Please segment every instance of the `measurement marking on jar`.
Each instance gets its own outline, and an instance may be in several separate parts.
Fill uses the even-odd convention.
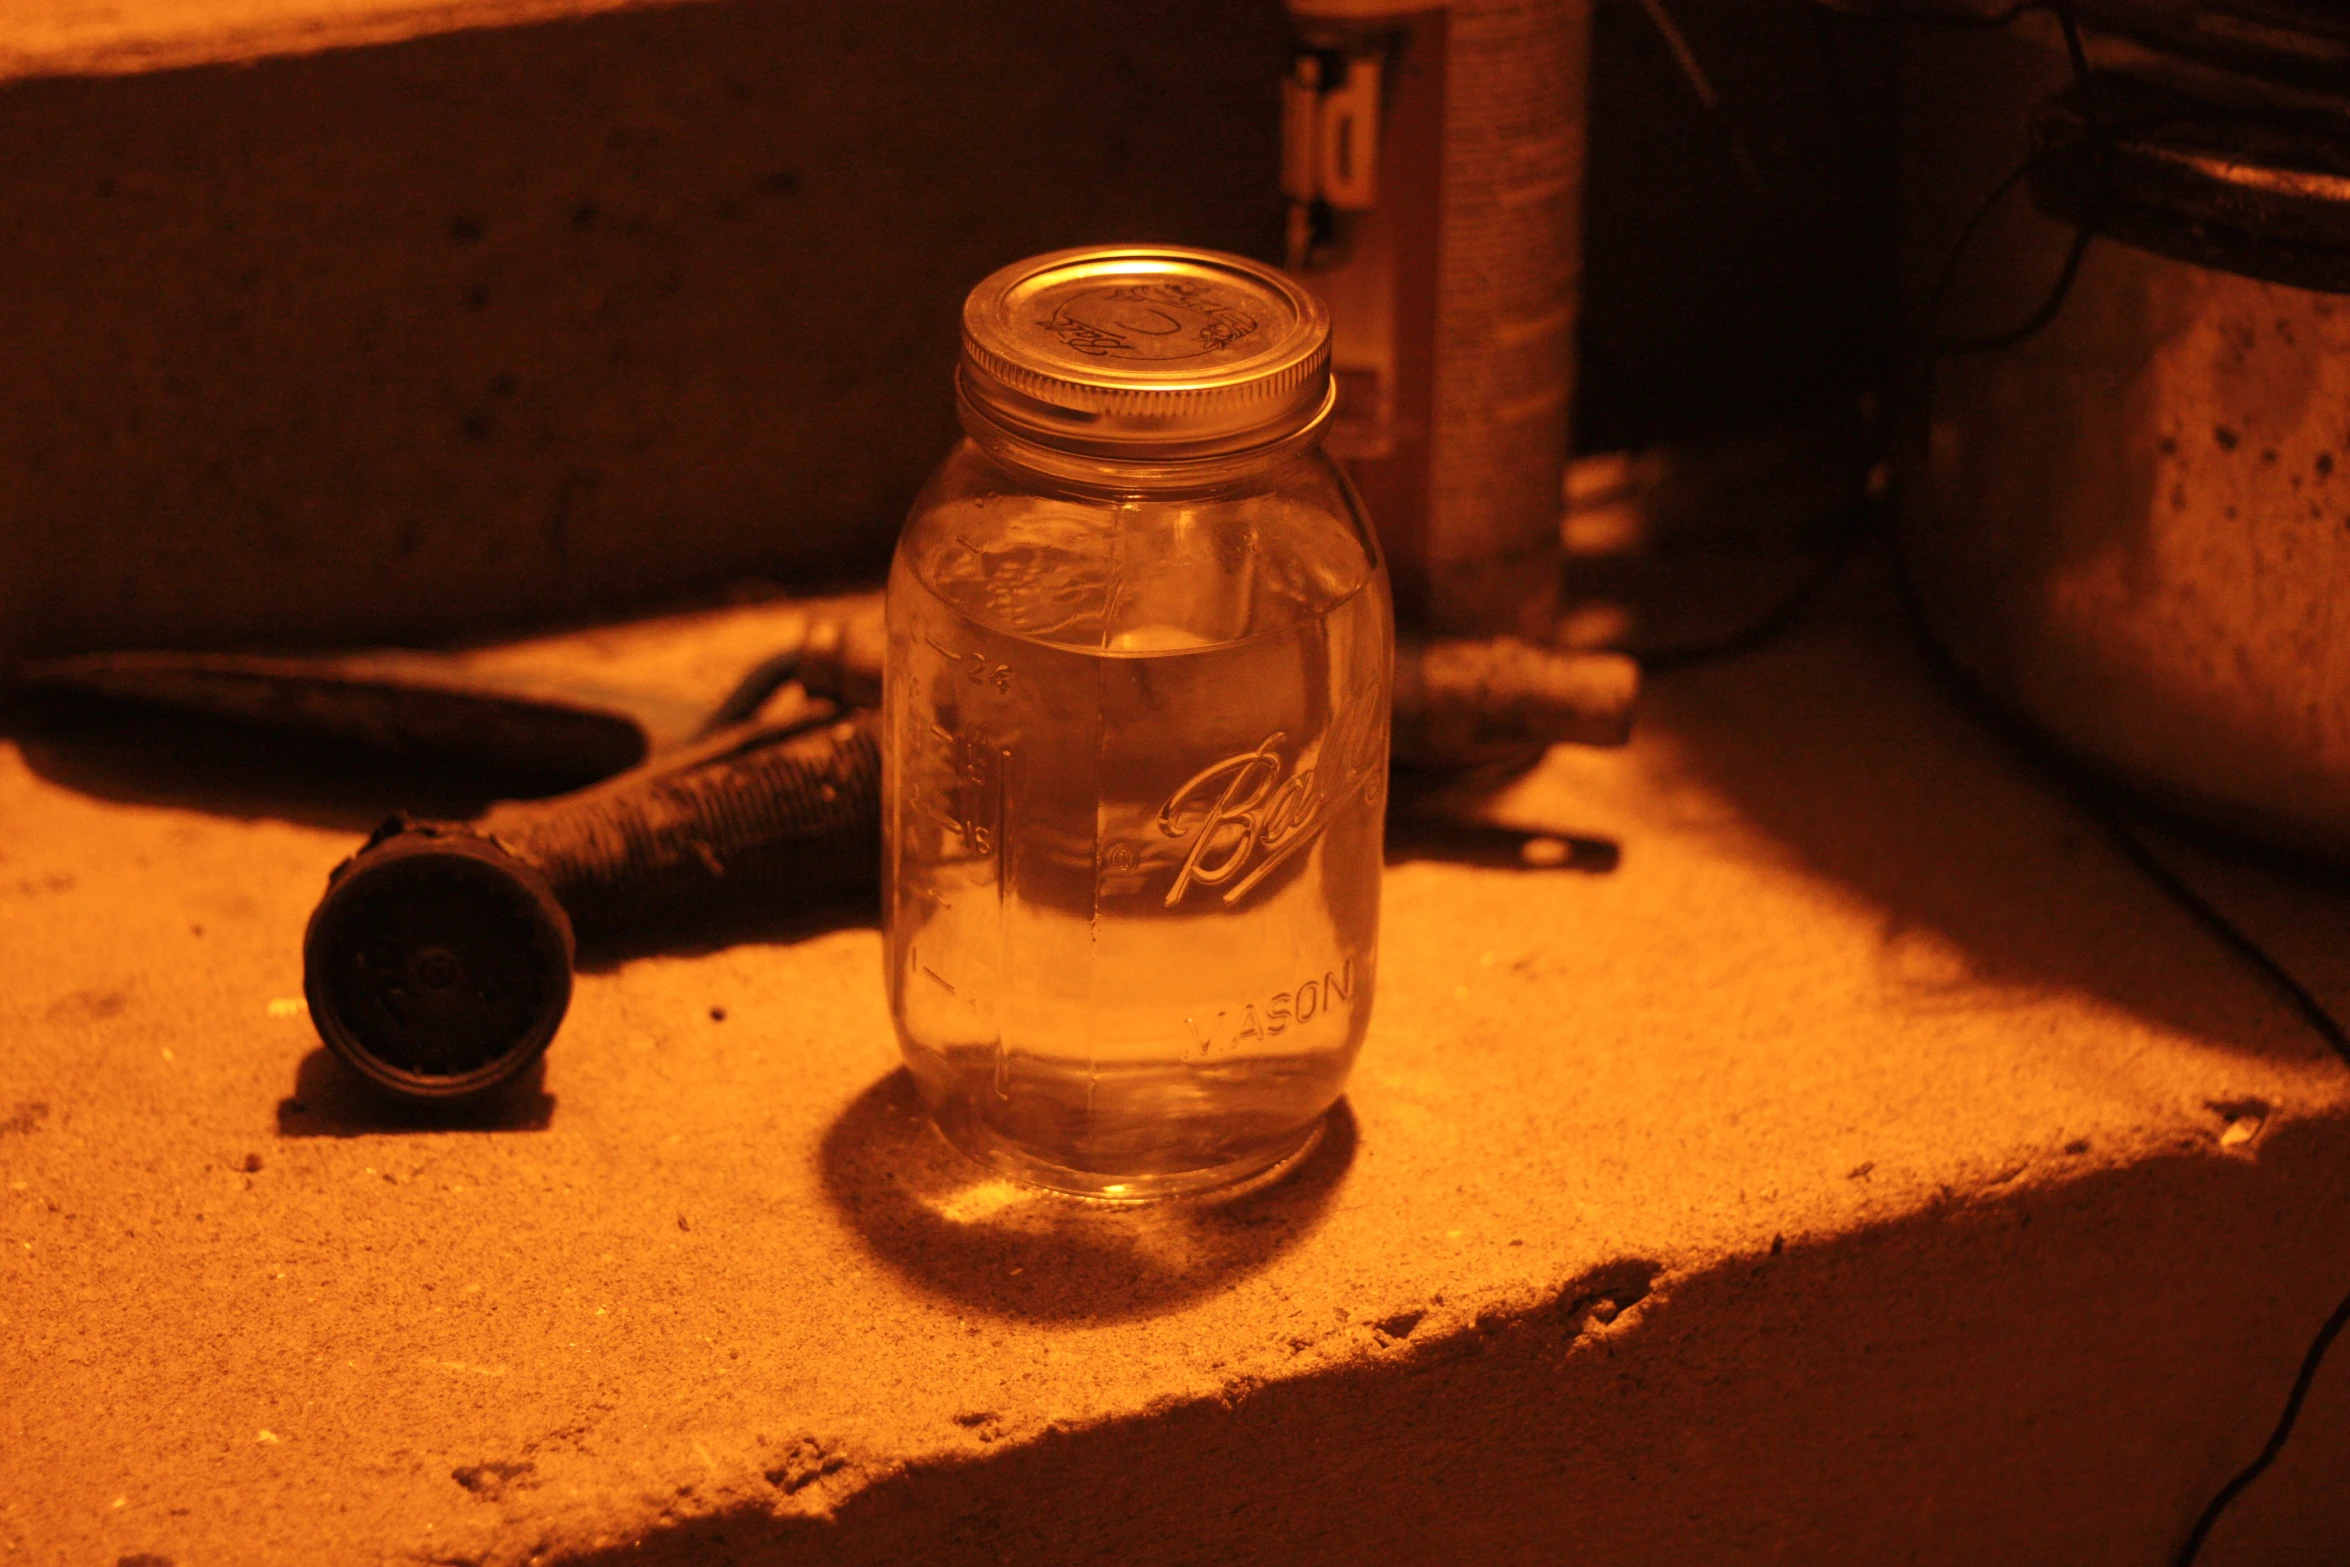
[[[907,804],[952,838],[960,838],[969,854],[982,857],[995,853],[1001,836],[1004,778],[1013,758],[1010,749],[995,746],[981,733],[958,734],[934,724],[928,726],[944,751],[943,786],[910,782],[907,789]]]
[[[1008,694],[1012,681],[1012,671],[1007,663],[991,663],[980,652],[961,652],[928,636],[924,641],[941,655],[971,683],[991,686],[1000,694]]]
[[[1232,1048],[1251,1040],[1261,1044],[1296,1027],[1307,1027],[1321,1017],[1337,1014],[1341,1004],[1350,1000],[1356,985],[1356,957],[1348,956],[1339,967],[1261,999],[1242,1004],[1237,1013],[1221,1008],[1206,1025],[1198,1017],[1186,1016],[1185,1024],[1199,1053],[1205,1054],[1216,1048]]]

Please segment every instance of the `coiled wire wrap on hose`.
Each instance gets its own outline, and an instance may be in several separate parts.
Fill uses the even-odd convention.
[[[673,757],[557,801],[500,806],[472,825],[539,870],[582,932],[610,928],[664,906],[759,889],[791,902],[873,886],[877,880],[881,766],[876,715],[869,710],[781,736],[732,736],[696,753]]]
[[[713,905],[759,898],[780,909],[795,909],[877,882],[880,758],[872,712],[809,722],[804,706],[798,721],[743,727],[568,797],[502,807],[471,825],[394,817],[333,874],[304,936],[305,993],[324,1042],[364,1079],[409,1102],[452,1101],[484,1092],[524,1071],[551,1042],[569,1005],[575,930],[612,935]]]

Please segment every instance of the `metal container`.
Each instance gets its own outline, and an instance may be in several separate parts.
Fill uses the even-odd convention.
[[[2260,5],[2265,54],[2207,15],[2252,7],[2094,6],[2085,90],[2054,24],[1990,34],[1914,29],[1908,71],[1913,121],[1906,238],[1911,301],[1938,338],[1901,479],[1905,567],[1930,630],[1988,693],[2080,758],[2176,809],[2288,850],[2350,863],[2350,101],[2342,74],[2300,68],[2350,40],[2350,23],[2292,6]],[[2013,200],[1986,201],[2004,177],[2017,181]]]
[[[1283,189],[1288,208],[1287,266],[1329,303],[1338,403],[1327,448],[1347,466],[1379,528],[1403,621],[1437,633],[1548,637],[1558,607],[1560,491],[1570,449],[1590,8],[1588,0],[1288,0],[1296,41],[1284,95]]]

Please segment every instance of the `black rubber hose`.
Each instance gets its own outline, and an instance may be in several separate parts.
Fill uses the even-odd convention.
[[[875,883],[879,866],[880,766],[876,714],[862,711],[820,726],[748,731],[668,757],[571,796],[500,807],[470,825],[395,817],[334,872],[304,936],[305,989],[314,1021],[329,1048],[362,1077],[400,1098],[442,1101],[475,1095],[515,1076],[543,1054],[568,1008],[577,931],[613,931],[723,895],[805,903]]]

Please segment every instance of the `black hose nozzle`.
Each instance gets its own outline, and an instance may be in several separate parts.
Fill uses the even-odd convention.
[[[527,1068],[551,1042],[569,1003],[576,931],[614,930],[727,893],[759,893],[799,902],[872,885],[877,875],[880,769],[875,714],[865,710],[818,726],[754,727],[725,735],[569,796],[499,807],[471,825],[393,817],[334,872],[304,936],[305,992],[322,1039],[341,1060],[382,1089],[411,1100],[449,1100],[482,1092]]]

